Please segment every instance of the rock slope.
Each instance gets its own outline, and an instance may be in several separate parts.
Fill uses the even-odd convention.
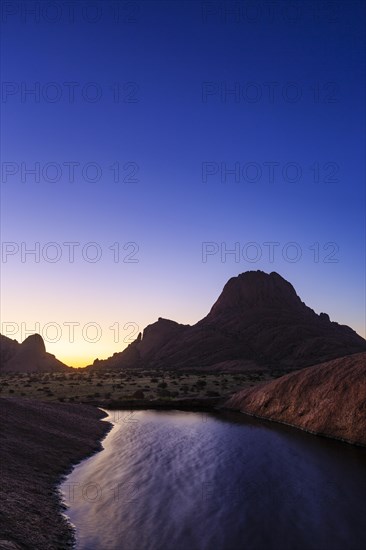
[[[105,414],[97,408],[85,405],[78,405],[38,402],[31,400],[14,398],[0,400],[1,443],[0,450],[1,475],[0,522],[0,548],[12,548],[45,550],[71,548],[72,531],[61,514],[60,501],[55,490],[61,476],[68,472],[71,466],[93,452],[101,448],[99,441],[110,428],[110,423],[99,421]]]
[[[225,403],[224,407],[235,410],[262,418],[292,425],[313,433],[323,435],[361,445],[366,446],[366,352],[341,358],[307,368],[284,376],[276,380],[248,389],[243,390],[235,394]]]

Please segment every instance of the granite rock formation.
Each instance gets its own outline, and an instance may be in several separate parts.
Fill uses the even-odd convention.
[[[111,368],[140,368],[235,370],[278,368],[301,368],[335,358],[366,350],[366,341],[349,327],[331,321],[326,313],[317,314],[302,302],[292,285],[275,272],[268,274],[261,271],[249,271],[229,280],[207,316],[193,326],[180,324],[170,320],[159,318],[157,322],[147,326],[142,334],[124,350],[108,359],[98,361],[92,366]]]

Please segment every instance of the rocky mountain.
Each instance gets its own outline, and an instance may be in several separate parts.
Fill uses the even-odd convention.
[[[261,271],[249,271],[229,280],[207,316],[193,326],[179,324],[170,320],[159,318],[157,322],[148,326],[129,347],[106,360],[96,361],[92,367],[121,368],[208,369],[213,370],[239,370],[255,368],[300,368],[335,358],[366,350],[366,341],[349,327],[331,321],[326,313],[317,314],[302,302],[292,285],[275,272],[268,274]]]
[[[366,353],[361,353],[337,359],[283,376],[276,380],[248,389],[243,390],[235,394],[226,402],[225,407],[263,418],[292,425],[314,433],[336,438],[366,446]]]
[[[29,336],[21,343],[6,337],[0,334],[0,368],[1,372],[51,372],[64,371],[69,368],[55,357],[53,354],[47,353],[43,339],[39,334],[34,334]]]

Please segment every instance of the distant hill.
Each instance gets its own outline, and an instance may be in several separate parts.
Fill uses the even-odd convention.
[[[0,335],[0,372],[63,372],[70,368],[57,359],[54,355],[46,352],[44,341],[39,334],[33,334],[28,337],[21,343],[11,339],[3,335]]]
[[[344,440],[349,442],[366,446],[366,352],[337,359],[289,374],[278,379],[249,389],[245,389],[235,394],[225,403],[225,407],[267,419],[296,426],[308,431]]]
[[[261,271],[249,271],[232,278],[227,283],[218,299],[207,316],[193,326],[180,324],[163,318],[145,328],[143,335],[139,334],[138,338],[124,350],[105,360],[96,360],[92,367],[119,368],[139,368],[242,370],[257,368],[300,368],[335,358],[366,350],[366,341],[349,327],[331,321],[326,313],[317,314],[302,302],[292,285],[275,272],[268,274]]]

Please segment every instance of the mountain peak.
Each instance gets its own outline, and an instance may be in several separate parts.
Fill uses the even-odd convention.
[[[219,370],[232,369],[245,370],[249,368],[298,368],[366,350],[366,342],[351,329],[330,321],[326,313],[318,315],[301,301],[293,286],[276,272],[266,273],[259,270],[245,272],[231,278],[226,284],[209,314],[194,325],[184,325],[162,317],[145,328],[142,336],[126,349],[110,359],[101,363],[107,367],[130,368],[134,367],[174,369],[208,369]]]
[[[68,367],[57,359],[54,355],[46,352],[44,340],[40,334],[32,334],[25,339],[21,344],[14,340],[12,340],[3,335],[0,335],[1,347],[0,367],[6,372],[65,372]]]
[[[257,271],[248,271],[231,278],[226,284],[220,296],[211,309],[209,317],[225,314],[235,309],[243,311],[255,309],[289,309],[299,311],[304,310],[305,306],[300,299],[292,285],[276,272],[266,273],[257,269]]]
[[[36,333],[29,336],[23,341],[21,345],[23,349],[28,349],[38,353],[45,353],[46,351],[44,341],[41,335],[37,333]]]

